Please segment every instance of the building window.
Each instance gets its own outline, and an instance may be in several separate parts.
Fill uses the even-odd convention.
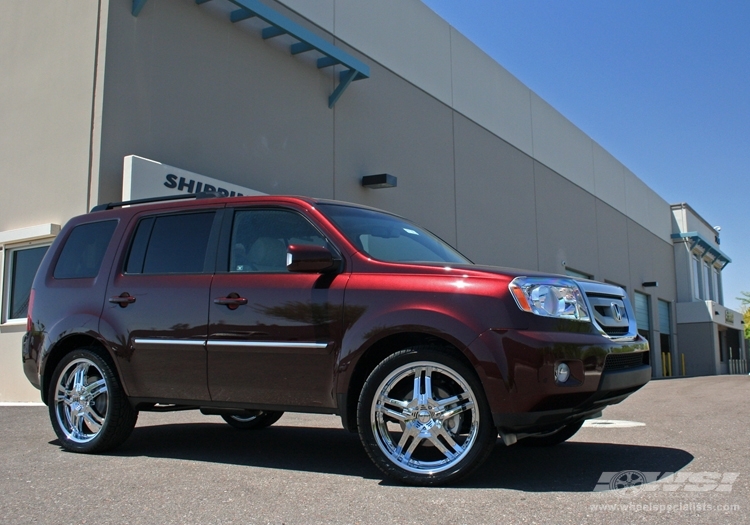
[[[693,295],[696,300],[702,300],[703,298],[701,270],[701,264],[698,256],[694,255],[693,258]]]
[[[593,279],[593,276],[570,268],[565,267],[565,274],[569,276],[578,278],[587,279]]]
[[[623,290],[627,291],[627,287],[624,285],[617,283],[613,281],[607,280],[605,278],[604,282],[608,284],[610,284],[614,286],[618,286],[622,288]]]
[[[705,292],[705,299],[716,300],[714,296],[714,290],[712,284],[710,265],[706,262],[704,262],[702,275],[703,279],[703,288]]]
[[[650,312],[649,296],[635,291],[635,311],[638,333],[648,340],[650,341],[651,337],[650,333],[651,329],[650,320],[651,319]]]
[[[720,272],[717,268],[713,268],[713,278],[712,276],[713,285],[716,295],[716,301],[723,305],[723,296],[721,284],[721,279]]]
[[[26,319],[31,288],[37,270],[49,246],[46,244],[6,250],[4,291],[6,291],[4,302],[4,321],[22,320]]]

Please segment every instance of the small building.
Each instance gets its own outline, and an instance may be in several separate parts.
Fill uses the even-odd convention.
[[[713,227],[706,221],[687,203],[671,205],[673,220],[673,238],[677,287],[676,320],[679,345],[681,375],[708,375],[734,373],[748,373],[744,334],[744,323],[742,313],[723,307],[722,269],[732,261],[720,248],[720,227]]]

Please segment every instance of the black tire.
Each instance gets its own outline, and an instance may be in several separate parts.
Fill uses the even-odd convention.
[[[522,439],[518,442],[520,445],[532,447],[545,447],[554,446],[564,442],[571,438],[583,426],[583,421],[577,423],[566,425],[554,433],[541,436],[533,436]]]
[[[81,453],[98,453],[113,449],[123,443],[130,435],[137,421],[138,413],[130,404],[123,390],[113,367],[100,349],[91,347],[78,349],[66,355],[57,366],[51,378],[47,398],[51,423],[63,447],[68,450]]]
[[[279,420],[284,413],[281,411],[258,411],[247,411],[247,415],[222,415],[223,420],[236,429],[247,430],[262,429],[270,426]]]
[[[481,383],[472,369],[447,351],[438,347],[424,346],[400,351],[386,358],[371,372],[360,394],[357,413],[359,436],[367,453],[378,468],[391,478],[407,484],[431,486],[453,482],[470,474],[484,462],[493,449],[497,434]],[[420,391],[415,394],[415,383]]]

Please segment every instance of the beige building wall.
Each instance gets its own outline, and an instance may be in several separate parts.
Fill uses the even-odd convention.
[[[332,109],[326,103],[335,86],[338,70],[315,68],[315,54],[291,56],[288,36],[263,41],[259,33],[264,24],[256,19],[233,24],[228,20],[233,4],[220,0],[197,6],[194,0],[149,0],[137,19],[130,14],[131,0],[56,3],[47,21],[49,32],[39,31],[39,11],[21,0],[12,3],[20,21],[16,40],[37,39],[28,52],[0,55],[12,67],[22,69],[1,93],[46,100],[43,112],[31,103],[16,117],[25,134],[37,140],[36,157],[18,154],[0,162],[4,175],[21,185],[17,172],[31,164],[32,187],[50,188],[44,204],[15,220],[13,212],[0,209],[0,223],[9,228],[52,222],[59,224],[86,210],[89,190],[92,203],[120,200],[123,157],[134,154],[270,194],[290,193],[351,201],[394,211],[428,227],[478,263],[562,273],[568,268],[626,287],[631,296],[644,281],[659,280],[659,288],[651,291],[654,317],[658,298],[675,301],[674,256],[670,240],[671,214],[667,204],[618,161],[418,0],[319,0],[269,0],[265,3],[371,66],[371,78],[352,83]],[[16,368],[6,368],[17,385],[0,394],[0,401],[39,399],[20,372],[20,326],[1,328],[0,357]],[[398,188],[371,191],[360,186],[362,175],[388,173],[398,176]],[[47,81],[23,95],[24,75],[53,75]],[[3,148],[23,150],[22,140],[3,134]],[[42,148],[31,129],[43,135],[52,148]],[[56,85],[75,85],[59,93]]]
[[[8,322],[5,308],[8,290],[4,288],[8,268],[4,263],[11,249],[50,241],[56,225],[63,225],[70,217],[87,211],[91,153],[93,94],[96,70],[99,5],[97,1],[51,2],[23,0],[3,0],[0,22],[0,179],[2,183],[0,202],[0,294],[3,299],[3,316],[0,325],[0,401],[39,401],[39,394],[28,382],[22,372],[20,351],[25,322]],[[46,228],[47,235],[38,236]]]
[[[665,241],[670,243],[671,223],[668,204],[636,176],[578,128],[419,0],[323,0],[312,2],[305,0],[277,0],[282,4],[299,13],[371,59],[384,65],[392,72],[463,115],[631,218]]]

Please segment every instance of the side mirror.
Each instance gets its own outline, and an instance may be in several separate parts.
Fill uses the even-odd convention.
[[[293,272],[316,273],[321,273],[336,269],[339,261],[335,260],[332,253],[327,248],[315,245],[289,245],[287,251],[287,258],[286,263],[288,271]]]

